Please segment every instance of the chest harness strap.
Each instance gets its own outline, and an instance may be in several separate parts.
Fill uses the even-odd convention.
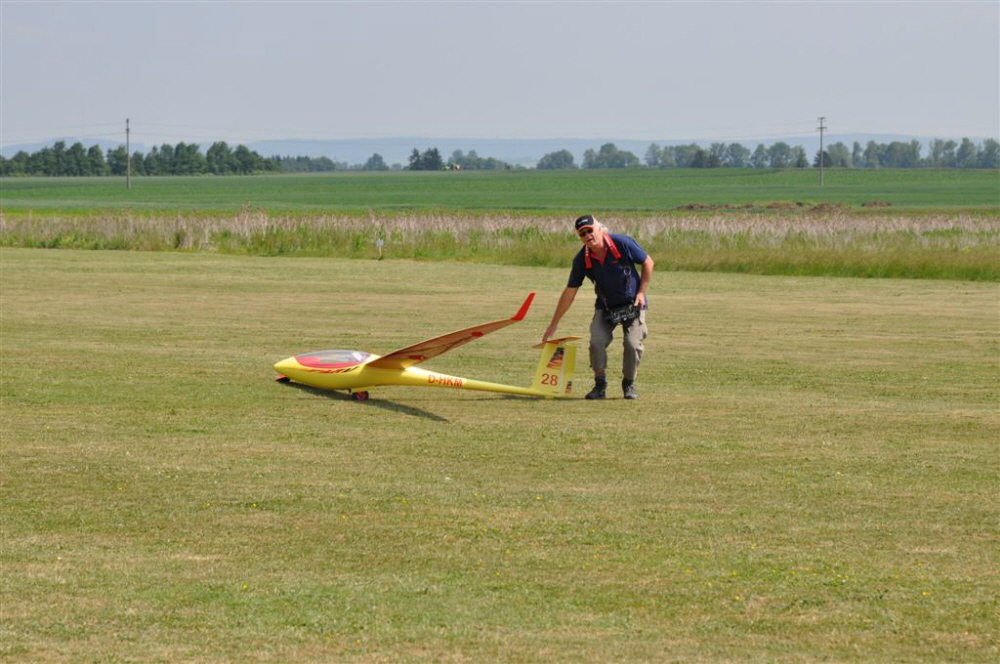
[[[605,245],[611,252],[614,259],[619,260],[621,259],[621,254],[617,247],[609,235],[605,234]],[[589,247],[585,247],[585,270],[592,270],[593,266],[591,255],[591,251]]]

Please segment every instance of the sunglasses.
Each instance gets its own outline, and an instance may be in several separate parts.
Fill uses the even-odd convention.
[[[594,233],[594,230],[591,228],[585,228],[587,229],[580,230],[578,233],[579,237],[583,238]]]

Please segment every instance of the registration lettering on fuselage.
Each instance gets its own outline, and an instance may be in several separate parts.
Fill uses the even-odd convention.
[[[464,383],[464,379],[458,377],[454,377],[432,374],[427,377],[428,385],[437,385],[447,387],[462,388]]]

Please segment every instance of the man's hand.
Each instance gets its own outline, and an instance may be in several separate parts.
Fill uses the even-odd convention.
[[[645,306],[645,294],[641,292],[638,292],[634,301],[634,306],[635,306],[641,309]]]
[[[553,336],[557,327],[557,323],[550,323],[550,324],[543,333],[542,342],[543,343]]]

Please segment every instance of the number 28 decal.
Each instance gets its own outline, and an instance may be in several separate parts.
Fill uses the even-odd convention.
[[[554,386],[558,386],[559,382],[559,376],[555,374],[542,373],[541,384],[543,385]]]

